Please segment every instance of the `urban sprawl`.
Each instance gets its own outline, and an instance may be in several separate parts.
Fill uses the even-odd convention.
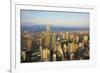
[[[37,32],[29,32],[23,31],[25,32],[21,32],[21,63],[34,62],[41,62],[62,61],[78,60],[89,60],[90,56],[89,38],[89,32],[87,31],[76,31],[60,32],[62,31],[56,32],[45,31]]]

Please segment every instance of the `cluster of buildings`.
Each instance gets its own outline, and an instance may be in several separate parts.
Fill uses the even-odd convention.
[[[27,62],[38,62],[53,61],[61,61],[76,60],[88,60],[90,57],[90,55],[89,38],[90,40],[89,36],[89,32],[85,31],[82,31],[78,32],[80,31],[62,32],[54,32],[46,31],[43,31],[39,32],[22,32],[21,35],[21,61],[22,63]]]

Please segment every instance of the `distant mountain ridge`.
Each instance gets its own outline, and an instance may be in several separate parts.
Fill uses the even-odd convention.
[[[24,32],[24,31],[31,32],[37,32],[46,31],[46,25],[42,25],[38,24],[34,25],[30,24],[24,24],[26,25],[21,25],[21,31]],[[85,28],[73,27],[68,27],[60,26],[62,27],[56,26],[51,25],[50,28],[51,33],[52,32],[56,32],[63,31],[61,32],[72,31],[89,31],[89,28]]]

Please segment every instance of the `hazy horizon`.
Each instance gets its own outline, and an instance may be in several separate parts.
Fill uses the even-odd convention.
[[[72,28],[70,27],[74,28],[72,27],[77,28],[89,28],[89,13],[84,12],[86,13],[76,12],[63,12],[59,11],[61,12],[57,11],[59,12],[51,11],[45,11],[31,10],[21,10],[21,25],[46,25],[55,26],[60,27],[58,26],[63,27],[68,27]]]

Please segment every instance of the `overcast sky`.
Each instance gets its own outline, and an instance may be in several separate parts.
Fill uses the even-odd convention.
[[[49,24],[50,25],[60,26],[73,27],[78,27],[85,28],[83,27],[89,28],[89,13],[74,12],[61,12],[47,11],[42,11],[28,10],[21,10],[21,23],[22,25],[26,24],[30,24],[34,25],[38,24],[45,25]]]

